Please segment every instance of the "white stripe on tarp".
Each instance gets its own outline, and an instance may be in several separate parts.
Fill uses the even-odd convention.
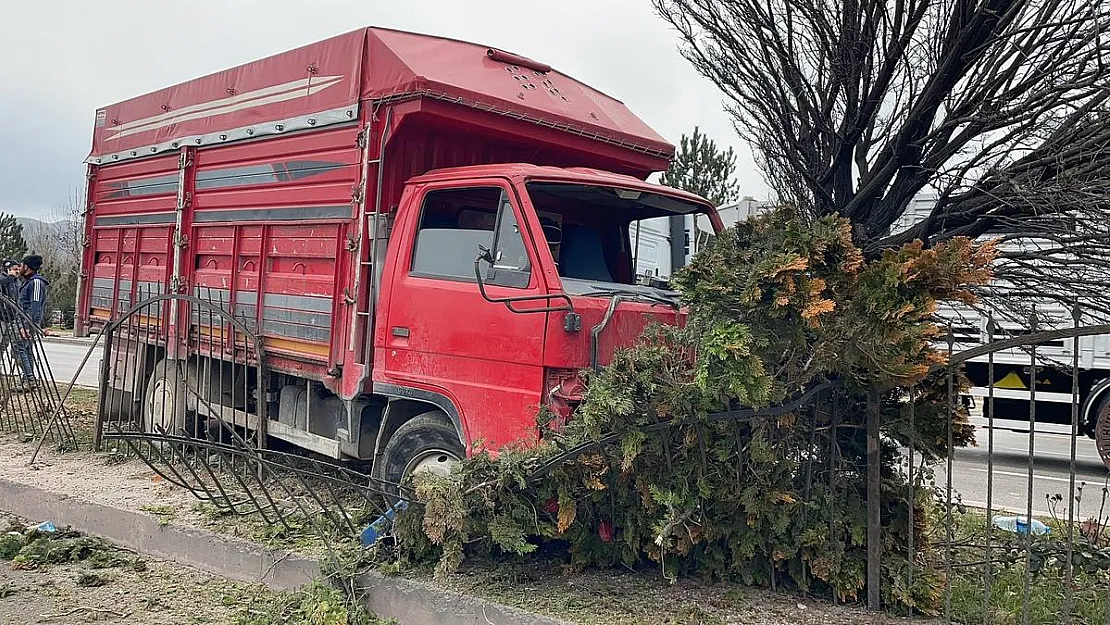
[[[108,130],[114,135],[106,138],[111,140],[154,130],[168,125],[236,112],[260,106],[287,101],[300,97],[314,95],[343,81],[344,76],[328,76],[315,79],[302,79],[208,102],[189,106],[173,111],[119,125]]]

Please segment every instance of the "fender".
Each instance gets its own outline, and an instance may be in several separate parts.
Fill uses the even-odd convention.
[[[433,405],[441,409],[447,415],[458,432],[459,438],[465,445],[467,440],[465,435],[465,431],[459,411],[453,401],[446,395],[439,392],[418,388],[379,382],[374,382],[372,386],[372,392],[377,395],[394,398],[409,399]]]
[[[1084,430],[1088,430],[1093,437],[1094,426],[1098,416],[1097,414],[1091,414],[1092,411],[1096,410],[1104,393],[1110,390],[1110,378],[1105,378],[1094,385],[1089,392],[1086,399],[1082,405],[1082,414],[1086,422]]]

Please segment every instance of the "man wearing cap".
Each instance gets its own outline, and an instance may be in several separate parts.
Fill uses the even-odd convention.
[[[18,326],[15,322],[18,315],[16,311],[20,281],[21,266],[18,260],[6,259],[3,263],[3,271],[0,275],[0,358],[8,358],[10,353],[8,349],[17,339]]]
[[[13,302],[17,301],[20,283],[21,265],[19,261],[11,259],[7,259],[3,261],[3,273],[0,277],[0,295],[4,295],[10,298]]]
[[[21,276],[23,281],[18,294],[19,307],[37,329],[41,327],[45,319],[46,303],[50,283],[39,272],[43,263],[42,257],[37,255],[29,255],[22,260]],[[23,390],[30,390],[37,385],[31,351],[32,328],[21,328],[19,341],[15,345],[16,354],[23,371]]]

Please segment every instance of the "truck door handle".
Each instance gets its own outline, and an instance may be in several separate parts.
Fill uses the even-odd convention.
[[[391,334],[396,337],[404,338],[408,338],[410,336],[410,332],[409,328],[405,327],[396,326],[391,328]]]

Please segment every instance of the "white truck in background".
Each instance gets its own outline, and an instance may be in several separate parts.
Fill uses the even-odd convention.
[[[994,418],[998,420],[1029,423],[1031,401],[1035,401],[1034,419],[1036,424],[1072,425],[1073,367],[1078,364],[1078,411],[1080,433],[1094,439],[1104,462],[1110,467],[1110,335],[1093,335],[1047,341],[1038,344],[1035,350],[1025,347],[997,351],[992,354],[975,358],[966,363],[965,371],[973,386],[970,393],[983,408],[984,419],[992,416],[989,396],[993,395]],[[1098,323],[1088,314],[1081,314],[1077,321],[1074,311],[1063,303],[1047,300],[1022,302],[1021,310],[992,312],[988,315],[968,307],[944,306],[938,314],[951,324],[955,352],[983,346],[989,342],[1018,337],[1035,331],[1060,330]],[[935,196],[923,194],[916,197],[893,230],[905,228],[925,217],[935,204]],[[1002,243],[1002,249],[1035,247],[1039,244],[1035,239]]]

